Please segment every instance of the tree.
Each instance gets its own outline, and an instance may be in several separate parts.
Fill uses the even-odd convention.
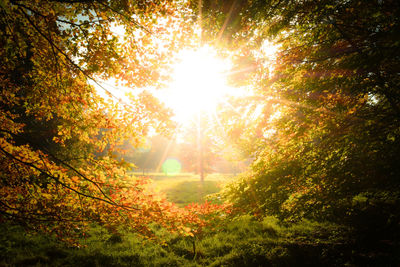
[[[206,174],[211,172],[214,163],[217,157],[216,148],[215,137],[212,133],[213,127],[210,120],[204,115],[199,115],[199,119],[195,122],[185,129],[184,140],[179,147],[181,157],[185,169],[190,171],[194,171],[200,175],[200,180],[203,182]]]
[[[211,29],[225,21],[235,21],[225,34],[229,35],[228,43],[237,48],[237,63],[245,55],[250,55],[253,63],[245,63],[244,67],[252,66],[252,72],[246,76],[246,81],[256,87],[256,97],[250,98],[248,106],[260,106],[262,110],[250,130],[243,130],[246,121],[237,116],[236,127],[230,126],[232,134],[239,132],[239,141],[246,141],[247,135],[249,152],[255,157],[252,173],[244,176],[226,191],[229,199],[245,210],[259,215],[272,214],[289,221],[305,218],[317,220],[328,220],[347,224],[375,241],[379,238],[395,239],[399,237],[398,221],[399,185],[400,170],[396,159],[399,152],[399,106],[400,102],[398,73],[399,67],[399,3],[395,1],[231,1],[233,13],[221,12],[225,7],[219,2],[213,5],[204,4],[203,14],[218,14],[214,16],[203,15],[212,21]],[[266,38],[273,39],[280,47],[272,74],[259,49]],[[209,36],[215,35],[215,31],[210,30]]]
[[[146,187],[146,180],[128,176],[122,163],[113,156],[113,152],[125,139],[131,138],[136,146],[151,126],[160,132],[167,132],[172,125],[168,118],[170,111],[165,109],[156,99],[146,92],[132,96],[128,103],[121,100],[103,99],[96,93],[93,83],[104,90],[99,81],[114,76],[124,81],[125,85],[142,87],[157,83],[160,76],[157,70],[165,63],[173,45],[166,40],[164,52],[158,49],[159,43],[155,42],[154,33],[161,34],[164,26],[157,24],[157,17],[168,16],[182,23],[174,3],[154,1],[23,1],[7,0],[1,2],[0,27],[0,55],[1,59],[0,76],[0,220],[22,224],[29,228],[55,233],[59,237],[72,242],[70,237],[80,232],[91,222],[98,222],[113,230],[122,225],[144,234],[149,234],[148,223],[152,221],[175,227],[178,221],[174,208],[166,202],[153,197]],[[124,28],[126,34],[124,38],[120,38],[114,27]],[[110,153],[97,153],[107,148]]]
[[[149,137],[148,141],[147,148],[135,150],[136,151],[131,151],[133,157],[127,159],[144,172],[145,170],[160,171],[163,163],[166,159],[174,154],[174,148],[176,145],[175,141],[172,140],[160,135]]]

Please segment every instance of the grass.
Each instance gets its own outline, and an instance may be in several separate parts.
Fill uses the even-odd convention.
[[[320,223],[305,221],[285,226],[273,217],[267,217],[260,221],[248,214],[229,219],[217,229],[207,229],[195,239],[168,233],[165,229],[154,226],[155,234],[159,237],[159,241],[151,242],[133,233],[124,231],[117,235],[110,233],[100,226],[93,225],[87,237],[80,240],[81,248],[71,248],[48,236],[27,233],[20,227],[0,223],[0,266],[349,266],[398,266],[400,259],[399,253],[385,252],[378,254],[374,251],[357,251],[348,230],[330,223]],[[205,183],[201,184],[198,176],[191,174],[182,174],[171,177],[155,173],[152,177],[160,191],[165,192],[169,200],[183,206],[193,202],[203,202],[207,194],[218,192],[223,184],[232,178],[215,174],[207,176]],[[193,241],[196,248],[196,254],[193,250]]]
[[[162,236],[164,243],[147,241],[133,233],[124,232],[117,236],[110,233],[98,226],[93,226],[87,238],[80,240],[83,246],[79,248],[69,248],[48,237],[27,234],[19,227],[3,225],[0,248],[0,266],[190,266],[323,266],[342,266],[350,263],[351,257],[351,249],[337,236],[332,237],[333,233],[339,229],[335,226],[328,224],[319,224],[305,221],[289,227],[281,226],[276,219],[269,217],[260,222],[251,216],[240,216],[228,222],[225,227],[211,231],[206,231],[201,237],[194,240],[190,237],[184,237],[173,234],[167,234],[163,228],[155,228],[157,235]],[[193,251],[193,240],[196,245],[196,256]],[[342,257],[333,257],[340,254]]]
[[[183,173],[171,176],[168,176],[162,173],[150,173],[145,176],[150,177],[154,182],[157,190],[166,194],[167,199],[181,207],[187,206],[188,204],[195,203],[201,203],[205,201],[208,195],[219,192],[224,184],[232,179],[234,176],[227,174],[210,174],[206,176],[205,181],[201,184],[199,175],[197,175],[190,173]],[[139,173],[132,173],[138,176],[142,175]]]
[[[207,195],[213,194],[219,192],[221,188],[218,182],[214,181],[205,181],[202,183],[199,181],[184,181],[179,183],[172,187],[170,187],[164,191],[166,194],[168,200],[175,203],[179,206],[183,207],[189,204],[194,203],[201,203],[205,201]]]

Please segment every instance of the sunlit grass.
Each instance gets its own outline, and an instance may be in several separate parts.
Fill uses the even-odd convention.
[[[182,207],[192,203],[201,203],[205,201],[208,195],[218,193],[226,183],[232,180],[235,176],[228,174],[220,174],[216,173],[207,175],[204,183],[200,183],[200,176],[192,173],[182,173],[171,176],[169,176],[163,173],[149,173],[145,175],[154,181],[155,189],[160,192],[165,193],[168,200]],[[134,173],[135,175],[139,176],[143,175],[140,173]]]
[[[202,203],[206,200],[206,196],[217,193],[222,189],[218,182],[214,181],[205,181],[202,183],[199,181],[183,181],[178,183],[173,186],[169,187],[168,189],[164,189],[168,200],[180,206],[186,206],[192,203]]]

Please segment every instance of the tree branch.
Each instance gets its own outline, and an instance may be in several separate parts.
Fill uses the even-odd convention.
[[[114,206],[120,207],[127,210],[141,210],[141,209],[133,207],[129,207],[122,205],[119,204],[111,200],[106,199],[86,194],[75,189],[62,182],[61,182],[59,178],[45,171],[33,164],[29,162],[26,162],[18,158],[12,154],[6,151],[1,147],[0,146],[0,151],[8,157],[13,159],[20,163],[30,167],[36,170],[50,178],[54,180],[66,188],[74,192],[79,195],[96,200],[101,201]]]
[[[80,72],[87,78],[92,81],[111,96],[118,100],[120,99],[118,98],[108,90],[99,83],[94,78],[89,75],[78,65],[61,49],[52,42],[49,37],[46,36],[36,25],[30,18],[28,14],[20,7],[19,8],[20,10],[24,15],[28,21],[37,32],[52,46],[58,51]]]

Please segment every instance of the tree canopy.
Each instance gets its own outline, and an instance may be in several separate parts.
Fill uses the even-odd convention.
[[[231,1],[232,13],[226,12],[225,2],[207,2],[204,16],[214,24],[228,22],[227,30],[223,34],[229,34],[228,43],[232,43],[238,59],[248,55],[249,63],[239,60],[243,69],[249,70],[249,64],[253,66],[253,71],[246,75],[247,82],[253,85],[256,91],[255,96],[241,103],[242,106],[262,109],[251,129],[244,127],[249,118],[231,112],[237,126],[227,126],[228,131],[242,146],[246,146],[255,159],[251,173],[245,175],[226,190],[227,197],[240,208],[261,216],[272,214],[289,221],[305,218],[321,220],[331,220],[365,229],[381,229],[385,237],[397,232],[399,193],[399,168],[397,162],[399,151],[399,29],[399,3],[395,1]],[[266,40],[272,40],[280,48],[273,63],[258,53]]]
[[[112,229],[121,224],[143,233],[148,233],[147,224],[152,221],[171,226],[178,220],[170,204],[155,196],[146,187],[146,180],[134,178],[126,174],[124,163],[117,160],[113,152],[126,139],[132,140],[133,145],[138,145],[151,127],[165,133],[173,127],[168,117],[170,113],[156,98],[145,92],[132,95],[129,101],[118,99],[108,91],[109,99],[99,97],[98,90],[107,90],[101,83],[102,79],[117,77],[127,86],[138,87],[157,85],[160,77],[158,70],[167,60],[166,56],[175,45],[164,41],[164,53],[159,49],[154,37],[163,33],[165,27],[157,22],[163,17],[180,22],[177,6],[169,1],[19,1],[1,1],[0,29],[1,33],[0,110],[0,206],[1,220],[17,222],[29,228],[51,232],[67,239],[77,233],[90,222],[98,222]],[[107,153],[100,152],[107,148]]]

